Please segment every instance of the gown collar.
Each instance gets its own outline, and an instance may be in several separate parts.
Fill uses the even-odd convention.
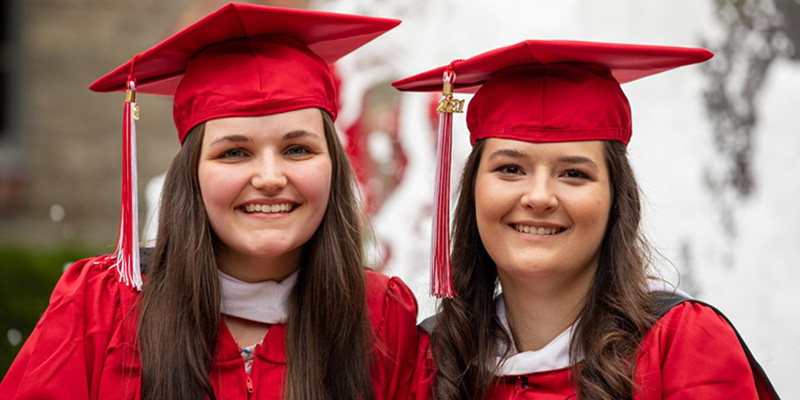
[[[500,343],[496,357],[497,365],[497,376],[523,375],[560,369],[571,366],[569,355],[569,348],[577,321],[571,325],[540,350],[517,353],[507,316],[504,299],[501,292],[495,299],[497,317],[511,340],[511,347],[506,358],[501,357],[505,351],[505,347]],[[648,288],[649,292],[663,291],[675,293],[688,298],[692,298],[690,295],[660,280],[648,280]],[[580,363],[585,357],[580,353],[574,363]]]
[[[221,287],[221,313],[238,318],[272,325],[279,324],[285,324],[288,316],[288,300],[291,292],[296,282],[299,270],[295,271],[281,282],[271,281],[252,283],[239,280],[218,270]]]
[[[541,349],[533,351],[517,352],[506,313],[505,304],[502,293],[495,298],[497,317],[511,340],[511,346],[505,360],[502,356],[506,349],[501,343],[496,357],[497,365],[497,376],[523,375],[566,368],[571,365],[569,357],[569,347],[572,338],[575,322],[571,325]],[[580,355],[576,362],[582,361],[584,356]]]

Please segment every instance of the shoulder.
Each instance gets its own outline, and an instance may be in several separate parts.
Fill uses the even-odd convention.
[[[388,334],[389,331],[399,329],[403,332],[416,329],[417,304],[414,295],[405,283],[397,277],[390,277],[367,269],[366,276],[367,305],[370,320],[374,328],[379,335]]]
[[[649,335],[658,340],[665,343],[675,341],[698,340],[706,343],[736,344],[737,349],[741,347],[741,339],[729,320],[715,307],[703,302],[692,299],[682,299],[676,296],[670,300],[657,302],[656,315],[658,319],[654,324]]]
[[[50,326],[54,324],[65,324],[73,326],[79,324],[85,327],[87,335],[96,332],[102,332],[115,329],[121,317],[128,314],[133,309],[138,296],[138,292],[119,281],[119,276],[114,266],[114,261],[108,256],[104,255],[76,261],[66,269],[53,291],[47,311],[43,317],[41,322],[47,321]]]
[[[101,304],[118,300],[119,296],[127,292],[131,295],[135,295],[135,291],[127,287],[119,281],[117,272],[113,265],[113,259],[107,255],[103,255],[77,261],[71,264],[65,271],[56,286],[51,297],[51,307],[55,304],[75,302]]]
[[[376,357],[373,372],[373,383],[376,389],[376,397],[404,399],[408,397],[414,366],[417,345],[416,322],[416,301],[412,293],[402,280],[366,270],[367,301],[368,313],[375,336],[373,350]],[[385,392],[384,396],[377,395]]]
[[[673,394],[690,395],[694,398],[723,398],[748,399],[757,398],[755,376],[746,348],[733,327],[722,314],[713,307],[699,301],[687,299],[671,306],[655,323],[642,342],[637,359],[637,372],[640,388],[649,395],[642,398],[658,397]]]
[[[733,331],[728,322],[713,308],[707,304],[690,300],[687,300],[673,306],[660,317],[654,325],[654,329],[665,329],[670,330],[678,328],[685,329],[722,329],[728,331]]]
[[[662,342],[700,338],[711,340],[730,341],[738,343],[740,339],[734,328],[724,315],[716,308],[701,301],[693,299],[681,292],[655,291],[651,293],[653,303],[653,314],[657,319],[645,339],[656,339]]]
[[[412,292],[404,282],[399,277],[390,277],[367,269],[366,274],[367,298],[368,304],[371,308],[376,307],[382,309],[389,307],[402,309],[415,315],[417,311],[417,302]]]
[[[673,357],[677,354],[691,355],[691,352],[674,351],[678,348],[683,349],[705,349],[710,352],[721,351],[720,357],[724,357],[726,354],[736,358],[746,360],[737,335],[730,323],[712,307],[703,303],[690,300],[686,300],[671,307],[656,321],[644,340],[643,347],[647,345],[654,346],[660,350],[664,357]]]

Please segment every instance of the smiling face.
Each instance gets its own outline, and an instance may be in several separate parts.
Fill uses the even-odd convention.
[[[312,237],[322,220],[326,210],[330,193],[332,166],[327,144],[322,116],[318,109],[303,109],[274,115],[215,119],[206,123],[198,171],[198,178],[203,200],[211,227],[225,247],[220,262],[220,268],[225,272],[245,281],[281,279],[296,269],[305,243]]]
[[[602,142],[533,143],[504,139],[492,138],[486,140],[475,181],[475,196],[476,218],[480,237],[488,253],[496,264],[501,282],[524,279],[591,280],[597,267],[600,248],[607,225],[611,203],[611,186]]]

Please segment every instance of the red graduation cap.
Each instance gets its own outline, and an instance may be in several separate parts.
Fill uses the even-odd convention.
[[[137,92],[175,96],[175,120],[181,142],[190,129],[202,122],[219,117],[263,115],[308,107],[320,107],[335,117],[338,110],[331,76],[327,66],[398,25],[399,20],[313,11],[230,3],[130,60],[90,85],[91,90],[99,92],[124,91],[132,73]]]
[[[449,183],[452,112],[460,112],[464,101],[452,99],[452,92],[475,93],[467,111],[467,123],[472,144],[481,139],[492,137],[535,142],[553,142],[595,140],[615,140],[627,144],[631,136],[631,115],[629,103],[621,89],[620,84],[685,65],[703,62],[712,57],[712,53],[704,49],[676,47],[567,41],[528,41],[496,49],[394,82],[393,87],[405,91],[443,91],[444,95],[439,107],[441,113],[434,210],[434,224],[432,258],[432,294],[438,297],[452,297],[454,293],[450,276],[449,257]]]
[[[230,3],[130,60],[90,85],[91,90],[100,92],[127,91],[123,128],[123,194],[118,247],[113,255],[122,281],[140,290],[142,284],[138,256],[138,224],[136,167],[135,122],[137,118],[135,92],[174,96],[174,118],[181,144],[192,128],[209,120],[227,117],[260,116],[313,107],[325,110],[335,119],[338,109],[334,82],[328,65],[398,25],[399,20],[313,11]]]

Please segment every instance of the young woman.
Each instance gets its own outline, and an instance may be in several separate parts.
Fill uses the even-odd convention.
[[[777,398],[760,369],[738,339],[733,327],[712,307],[678,297],[673,293],[652,293],[647,275],[648,249],[639,232],[641,207],[637,185],[625,151],[631,135],[630,107],[619,83],[711,58],[709,51],[694,49],[574,42],[528,41],[472,57],[395,83],[400,90],[432,90],[443,77],[455,90],[477,91],[466,113],[473,148],[463,172],[453,228],[452,284],[455,297],[443,299],[437,317],[422,324],[415,392],[416,399],[742,399]]]
[[[143,291],[136,291],[136,272],[126,264],[118,274],[116,257],[102,256],[74,263],[66,272],[52,294],[50,305],[0,385],[0,399],[322,399],[407,399],[416,348],[416,301],[402,281],[366,271],[353,174],[332,123],[337,111],[335,88],[327,65],[400,23],[393,20],[231,4],[162,42],[93,84],[93,90],[108,91],[137,87],[142,92],[174,95],[175,120],[182,145],[166,176],[156,246],[145,266]]]

